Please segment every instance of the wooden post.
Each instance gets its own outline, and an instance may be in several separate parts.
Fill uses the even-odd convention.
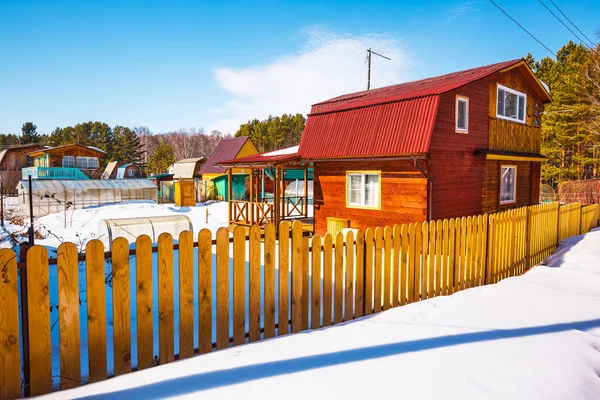
[[[305,218],[308,218],[308,166],[305,166],[304,173],[304,208],[303,212]]]
[[[275,168],[275,178],[274,187],[275,191],[274,196],[274,214],[275,212],[274,223],[277,230],[279,228],[280,216],[280,185],[279,181],[280,179],[280,175],[279,168]]]
[[[228,208],[228,222],[231,223],[232,219],[232,203],[233,199],[232,190],[232,171],[230,167],[227,171],[227,179],[228,177],[227,184]]]
[[[249,215],[250,219],[249,223],[252,225],[255,223],[254,216],[254,170],[252,167],[251,169],[249,187],[249,203],[250,201],[249,208],[250,206]]]
[[[4,187],[3,182],[0,182],[0,224],[3,228],[4,226],[4,205],[3,207],[4,199]]]

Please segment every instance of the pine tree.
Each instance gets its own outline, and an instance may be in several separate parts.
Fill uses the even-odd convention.
[[[150,161],[147,167],[149,172],[155,174],[163,173],[168,171],[169,167],[174,163],[175,159],[174,151],[170,146],[165,143],[160,143],[157,148],[155,153],[150,157]]]
[[[115,160],[127,163],[139,163],[142,161],[143,153],[143,146],[140,138],[134,131],[127,127],[119,126],[115,126],[113,129],[113,143],[112,160]]]
[[[26,144],[37,143],[41,142],[41,136],[37,132],[37,126],[31,122],[25,122],[22,127],[22,133],[20,137],[20,144]]]

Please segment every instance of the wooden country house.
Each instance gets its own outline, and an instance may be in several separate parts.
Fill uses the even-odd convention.
[[[326,231],[328,218],[339,218],[352,228],[364,228],[488,213],[538,203],[541,164],[545,159],[540,153],[540,127],[543,105],[551,100],[547,87],[539,81],[522,58],[412,82],[344,95],[313,105],[297,152],[282,155],[249,157],[228,161],[227,165],[263,168],[266,164],[280,172],[289,167],[314,168],[314,230],[319,233]],[[280,194],[274,201],[273,223],[285,217],[283,200]],[[254,211],[249,223],[259,222]],[[236,214],[232,213],[231,222],[236,224]]]
[[[201,169],[202,182],[204,189],[210,193],[205,197],[212,197],[221,198],[227,201],[229,198],[229,192],[233,193],[233,198],[238,199],[243,199],[246,195],[246,190],[245,183],[249,173],[248,168],[234,168],[230,170],[228,167],[218,165],[223,161],[235,159],[257,154],[258,150],[248,137],[240,137],[238,138],[224,139],[220,141]],[[231,172],[231,180],[228,176],[228,172]]]
[[[138,179],[142,177],[142,171],[140,166],[134,163],[126,163],[119,161],[112,161],[108,163],[101,176],[101,179]]]
[[[27,155],[30,152],[44,148],[44,145],[38,143],[32,144],[19,145],[7,148],[0,151],[0,180],[2,183],[6,192],[14,193],[17,185],[22,177],[22,168],[33,166],[33,159]]]
[[[35,179],[52,179],[83,180],[100,177],[100,159],[107,154],[102,150],[95,147],[75,143],[53,147],[46,147],[26,154],[33,159],[33,166],[28,168],[23,168],[23,179],[30,175]]]

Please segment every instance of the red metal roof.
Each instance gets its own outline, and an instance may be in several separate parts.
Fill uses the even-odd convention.
[[[225,139],[221,140],[203,166],[200,172],[201,174],[212,173],[226,173],[226,168],[217,165],[220,161],[234,159],[250,137],[244,136],[244,137]]]
[[[518,59],[411,82],[344,95],[313,105],[302,138],[299,151],[303,159],[335,158],[342,157],[368,157],[419,154],[427,153],[436,116],[440,94],[457,88],[519,63],[523,59]]]

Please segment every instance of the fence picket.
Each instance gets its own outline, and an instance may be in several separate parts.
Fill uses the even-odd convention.
[[[354,295],[354,246],[355,248],[354,239],[354,235],[352,231],[348,231],[346,237],[346,242],[345,285],[344,315],[344,320],[348,321],[353,319]]]
[[[335,260],[334,293],[334,324],[342,323],[343,313],[343,274],[344,264],[343,266],[344,258],[344,236],[342,232],[338,232],[335,239]]]
[[[179,334],[179,355],[180,359],[188,358],[194,355],[194,307],[193,274],[194,261],[193,250],[193,233],[190,231],[182,231],[179,236]]]
[[[0,264],[2,268],[0,272],[0,317],[0,343],[3,343],[0,347],[0,400],[7,400],[20,397],[21,390],[20,373],[20,343],[18,306],[18,287],[16,255],[12,250],[6,249],[0,249]]]
[[[392,270],[391,272],[392,264],[392,255],[393,245],[392,238],[393,228],[389,226],[384,226],[383,255],[383,273],[382,298],[382,310],[388,310],[391,305],[391,284]]]
[[[393,243],[392,250],[393,248],[391,271],[392,269],[392,280],[391,284],[392,288],[391,292],[392,298],[392,307],[398,307],[400,300],[400,263],[401,241],[401,227],[398,225],[394,225],[393,230]]]
[[[321,247],[321,236],[315,235],[312,239],[312,244],[311,248],[312,250],[311,275],[312,279],[311,286],[311,320],[310,329],[316,329],[321,326]]]
[[[142,235],[136,239],[136,295],[137,367],[139,371],[153,366],[154,351],[153,344],[153,299],[152,268],[147,267],[152,265],[152,239],[146,235]],[[99,253],[96,257],[103,273],[103,253]],[[95,363],[99,357],[94,357],[90,356],[90,367]],[[97,289],[104,292],[104,285]],[[89,282],[88,284],[88,302],[89,300]],[[86,268],[90,268],[89,261]],[[104,302],[102,302],[102,309],[104,306]]]
[[[60,245],[57,252],[59,315],[59,340],[60,344],[59,348],[60,360],[60,389],[66,389],[78,386],[81,379],[80,348],[80,329],[79,306],[78,253],[77,248],[74,243],[66,243]]]
[[[246,293],[245,282],[246,267],[245,258],[246,253],[245,249],[246,233],[244,226],[236,226],[233,231],[233,346],[245,344],[245,327],[246,323],[245,319],[246,315],[245,302]]]
[[[261,267],[260,263],[261,257],[261,248],[260,227],[254,224],[249,231],[249,292],[248,296],[249,300],[248,314],[249,338],[249,343],[260,340],[261,302]]]
[[[421,224],[421,247],[420,245],[421,253],[419,258],[418,256],[419,264],[417,267],[417,273],[420,274],[420,301],[427,299],[428,291],[428,284],[429,244],[429,225],[426,221]]]
[[[332,323],[332,290],[333,268],[332,262],[333,252],[332,248],[333,244],[332,235],[328,233],[323,237],[323,295],[322,299],[323,309],[323,319],[322,326],[330,326]]]
[[[429,242],[427,252],[427,297],[431,298],[435,296],[435,264],[436,244],[436,240],[437,230],[435,221],[430,221],[428,231],[429,229]]]
[[[291,329],[293,334],[294,333],[302,331],[302,301],[303,279],[302,275],[303,263],[303,256],[302,251],[303,247],[302,240],[302,222],[297,220],[292,225],[292,286],[291,301],[292,325]]]
[[[308,237],[302,237],[302,252],[303,256],[302,267],[302,330],[306,330],[309,329],[309,311],[310,305],[309,276],[309,241]]]
[[[159,236],[158,243],[158,295],[159,319],[158,323],[159,333],[159,364],[162,365],[174,361],[174,278],[173,255],[173,245],[172,236],[168,233],[163,233]]]
[[[264,229],[264,251],[263,255],[264,275],[264,338],[270,338],[275,336],[275,317],[276,313],[275,300],[275,260],[276,256],[275,247],[275,225],[269,222]]]
[[[377,227],[374,232],[375,247],[374,250],[374,289],[373,312],[377,313],[381,311],[382,303],[382,273],[383,233],[383,228]]]
[[[30,395],[35,396],[51,392],[52,382],[52,370],[50,327],[49,271],[48,266],[48,252],[44,246],[33,246],[27,252],[26,262],[27,274],[28,320],[29,336],[30,376]]]
[[[212,310],[213,308],[212,293],[212,233],[207,229],[202,229],[198,235],[198,308],[198,354],[204,354],[212,351],[212,345],[213,341],[212,334]]]
[[[374,278],[373,272],[374,268],[374,233],[372,229],[368,228],[365,233],[365,242],[364,249],[365,247],[364,264],[364,294],[365,292],[364,301],[364,315],[369,315],[373,313],[373,290],[374,286],[373,282]]]
[[[408,290],[407,285],[408,281],[407,277],[408,271],[407,272],[408,258],[408,245],[409,243],[408,228],[406,224],[403,224],[400,229],[401,241],[401,248],[399,256],[399,305],[401,306],[407,304],[408,301],[407,296]]]
[[[100,240],[95,239],[88,242],[85,249],[86,265],[86,288],[87,306],[88,354],[88,378],[89,382],[95,382],[103,380],[107,378],[107,354],[106,343],[107,339],[106,328],[106,305],[105,272],[104,245]]]
[[[358,318],[364,316],[364,292],[365,288],[364,275],[364,258],[365,242],[362,230],[358,230],[355,240],[356,242],[355,275],[356,284],[355,285],[355,317]]]
[[[223,349],[229,347],[229,230],[226,228],[218,228],[216,235],[216,314],[216,349]]]
[[[279,299],[278,322],[278,335],[288,334],[289,326],[289,269],[290,233],[290,224],[286,221],[280,222],[279,233]]]
[[[113,318],[114,322],[113,326],[114,358],[114,375],[116,376],[131,372],[131,351],[130,312],[130,276],[129,253],[129,243],[125,238],[119,237],[114,240],[112,246]]]
[[[408,232],[409,237],[408,250],[407,278],[407,303],[411,303],[418,300],[416,280],[416,269],[415,262],[416,258],[417,238],[417,224],[413,223],[409,225]]]

